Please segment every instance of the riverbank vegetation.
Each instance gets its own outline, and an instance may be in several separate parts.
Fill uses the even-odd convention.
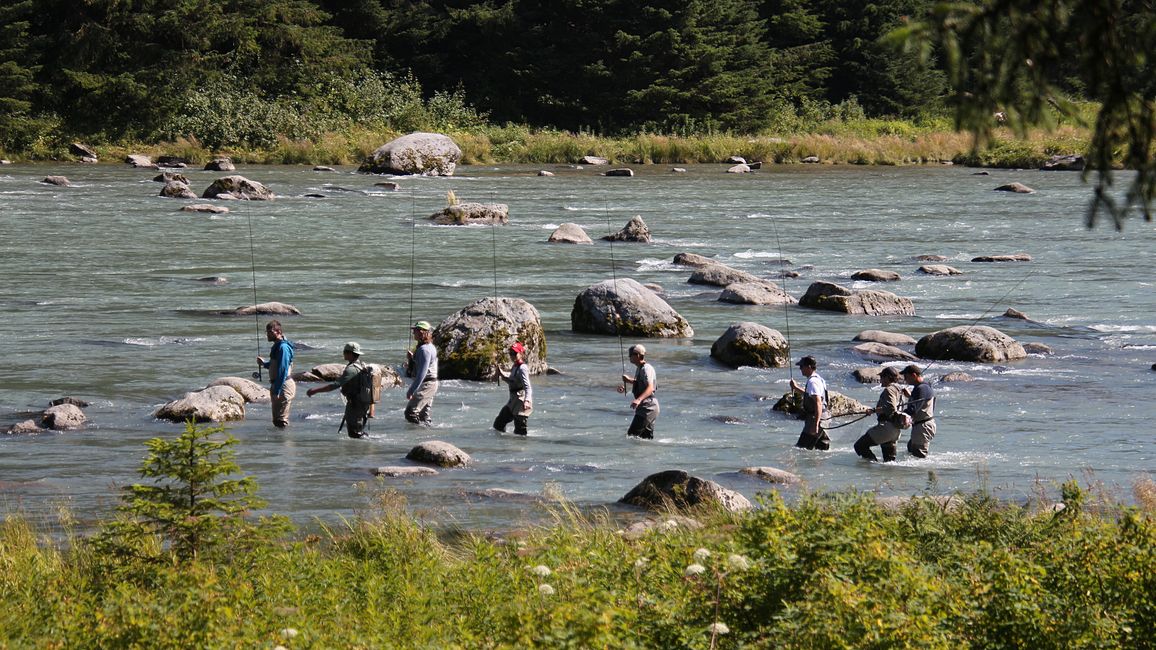
[[[1027,131],[1023,112],[1013,111],[1005,128],[992,118],[999,105],[984,108],[996,147],[973,154],[971,138],[955,134],[952,60],[938,43],[906,50],[887,36],[937,7],[932,0],[849,2],[842,0],[733,0],[625,3],[620,0],[387,1],[253,0],[118,3],[0,0],[0,156],[22,160],[70,159],[68,143],[83,141],[110,161],[129,153],[174,154],[198,163],[221,153],[244,163],[355,164],[395,135],[417,130],[445,132],[462,144],[466,163],[570,163],[592,154],[623,164],[721,162],[734,155],[757,161],[791,162],[814,156],[825,162],[887,165],[953,161],[1012,167],[1033,166],[1053,155],[1087,151],[1097,106],[1071,65],[1058,66],[1044,75],[1062,100],[1035,111],[1059,131]]]
[[[706,510],[661,516],[650,529],[625,531],[603,511],[581,512],[557,500],[543,506],[552,519],[504,534],[435,529],[405,512],[404,498],[380,485],[368,486],[366,510],[349,522],[295,532],[276,516],[254,521],[243,509],[257,505],[253,481],[233,478],[232,441],[219,430],[190,424],[177,440],[153,440],[140,474],[146,483],[126,489],[118,516],[92,533],[79,531],[65,512],[57,535],[49,539],[16,515],[0,524],[0,647],[375,647],[853,648],[874,647],[947,648],[1150,648],[1156,636],[1156,486],[1149,480],[1136,485],[1133,507],[1118,506],[1071,482],[1062,487],[1062,506],[1016,507],[982,493],[950,499],[917,498],[888,509],[866,493],[806,494],[789,505],[771,491],[753,512],[737,514]]]

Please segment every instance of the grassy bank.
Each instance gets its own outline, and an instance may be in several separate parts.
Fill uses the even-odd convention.
[[[1138,485],[1137,500],[1148,508],[1086,507],[1087,494],[1065,485],[1065,510],[1033,512],[976,494],[947,509],[925,499],[898,510],[884,510],[871,497],[857,494],[811,495],[792,506],[771,495],[750,515],[696,512],[701,528],[674,517],[643,534],[624,534],[612,521],[554,506],[555,524],[497,538],[471,534],[440,537],[409,516],[396,493],[377,494],[376,507],[346,527],[223,548],[185,559],[165,549],[158,538],[142,540],[135,554],[114,554],[75,533],[65,542],[48,542],[20,518],[9,517],[0,528],[0,647],[348,648],[727,648],[736,647],[827,648],[1148,648],[1156,644],[1156,533],[1154,485]]]
[[[618,138],[514,126],[491,126],[462,131],[447,130],[463,150],[463,164],[570,164],[589,154],[606,158],[617,164],[674,164],[719,163],[736,154],[748,160],[780,164],[796,163],[813,156],[828,164],[906,165],[952,162],[981,166],[1033,168],[1055,154],[1083,153],[1087,147],[1088,131],[1067,125],[1052,132],[1037,131],[1020,140],[1007,130],[998,130],[990,146],[974,153],[972,136],[953,131],[944,120],[916,124],[908,121],[860,119],[825,122],[798,132],[781,135],[744,136],[723,134],[692,136],[641,134]],[[218,155],[231,156],[235,162],[248,164],[355,165],[400,133],[362,130],[343,133],[330,133],[309,141],[280,138],[272,148],[210,150],[191,138],[156,144],[128,143],[94,145],[102,161],[120,162],[129,153],[177,155],[199,165]],[[65,141],[7,157],[19,160],[73,160]]]

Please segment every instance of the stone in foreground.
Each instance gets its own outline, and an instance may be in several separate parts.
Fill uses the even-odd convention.
[[[694,477],[682,470],[669,470],[650,475],[621,498],[619,502],[661,512],[673,509],[682,510],[699,506],[717,506],[733,512],[748,510],[753,506],[749,500],[738,492],[724,488],[715,482]]]

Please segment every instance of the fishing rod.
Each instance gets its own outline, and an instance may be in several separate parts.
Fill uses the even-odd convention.
[[[784,313],[785,331],[787,343],[787,356],[790,380],[793,381],[793,367],[791,351],[791,339],[789,323],[789,316],[788,301],[783,301]],[[782,251],[782,247],[776,220],[772,214],[771,216],[772,223],[779,255],[779,266],[782,273],[782,288],[784,293],[789,297],[789,293],[787,290],[786,274],[783,270],[785,263]]]
[[[491,220],[492,247],[493,249],[493,278],[495,307],[498,300],[498,259],[497,252],[496,229],[496,217]],[[496,206],[496,200],[491,190],[491,206]]]
[[[617,296],[617,281],[615,263],[613,252],[614,233],[611,226],[608,205],[604,200],[604,213],[608,230],[608,235],[607,239],[609,243],[610,257],[610,265],[612,273],[612,280],[615,293]],[[615,314],[615,329],[617,334],[620,353],[620,358],[622,375],[626,376],[625,365],[625,356],[621,324],[621,318],[616,309]],[[625,388],[628,382],[623,380],[623,387]]]
[[[249,236],[249,242],[251,257],[251,279],[253,298],[257,356],[260,357],[261,353],[261,331],[257,306],[257,286],[256,281],[255,258],[254,236],[251,215],[251,211],[246,208],[245,211],[248,224]],[[262,370],[262,366],[259,361],[257,365],[258,370],[251,375],[259,381],[263,381]],[[246,195],[242,192],[242,200],[248,200]]]

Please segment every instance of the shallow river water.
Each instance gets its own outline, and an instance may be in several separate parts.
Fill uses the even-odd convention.
[[[342,410],[337,392],[306,398],[302,385],[286,432],[271,427],[268,404],[250,404],[246,420],[229,424],[243,471],[256,477],[270,509],[305,523],[349,517],[366,503],[366,492],[396,488],[427,521],[473,528],[518,525],[537,516],[528,499],[478,496],[493,488],[562,496],[582,506],[612,504],[648,473],[679,468],[753,496],[771,486],[737,472],[745,466],[776,466],[800,474],[811,490],[854,489],[885,494],[987,490],[1017,501],[1074,477],[1129,501],[1132,483],[1155,470],[1156,298],[1152,268],[1156,227],[1134,218],[1121,234],[1104,225],[1087,231],[1081,217],[1091,190],[1072,172],[999,171],[981,177],[962,167],[773,167],[748,175],[726,175],[724,166],[692,166],[682,175],[661,166],[642,167],[634,178],[602,178],[596,169],[551,168],[557,176],[539,178],[530,167],[464,167],[453,178],[402,178],[397,193],[373,186],[381,177],[289,167],[244,167],[237,172],[266,184],[279,196],[274,202],[229,202],[230,214],[209,216],[176,211],[185,201],[160,198],[151,172],[116,165],[0,167],[0,429],[27,418],[64,394],[90,401],[85,430],[0,437],[0,508],[50,522],[64,505],[86,522],[108,514],[122,486],[135,481],[147,438],[179,434],[181,425],[153,420],[155,407],[221,376],[249,376],[256,353],[268,354],[255,319],[211,314],[254,302],[282,301],[299,307],[303,315],[283,319],[288,337],[299,343],[296,370],[339,360],[343,342],[359,340],[369,361],[400,364],[411,320],[439,321],[478,298],[497,295],[527,299],[540,311],[547,336],[549,364],[564,374],[534,377],[535,403],[529,438],[496,434],[488,426],[505,399],[505,389],[489,383],[443,381],[430,430],[410,428],[402,421],[403,390],[387,391],[367,441],[336,433]],[[1044,343],[1055,352],[1001,365],[936,362],[927,373],[937,390],[938,432],[930,458],[885,465],[860,462],[851,448],[868,421],[833,430],[829,453],[793,449],[801,423],[769,409],[798,369],[727,369],[710,360],[710,346],[730,323],[753,320],[789,335],[794,357],[815,354],[832,389],[873,405],[879,388],[856,383],[851,370],[872,365],[849,350],[859,330],[881,329],[915,336],[958,325],[989,324],[1022,341]],[[624,436],[632,411],[614,389],[628,340],[572,333],[569,320],[574,298],[584,287],[615,276],[663,286],[665,299],[692,323],[694,338],[645,341],[658,375],[661,414],[653,442]],[[862,317],[780,306],[740,306],[717,302],[718,290],[686,283],[691,271],[670,262],[679,251],[700,253],[768,278],[782,255],[801,276],[783,282],[796,298],[816,279],[865,288],[849,276],[864,267],[895,270],[903,279],[880,287],[914,300],[915,317]],[[424,438],[445,440],[472,454],[474,465],[425,478],[374,483],[371,468],[401,464],[408,449]],[[508,203],[511,224],[500,227],[434,227],[423,218],[444,207],[449,189],[461,200]],[[653,244],[547,245],[547,236],[562,222],[578,222],[595,240],[642,215]],[[917,254],[941,254],[964,275],[936,278],[915,273]],[[1028,263],[972,263],[975,255],[1030,253]],[[188,171],[193,190],[201,192],[220,173]],[[1030,196],[991,191],[1014,180],[1037,189]],[[974,383],[939,383],[938,377],[956,369],[973,375]],[[75,188],[39,184],[49,174],[66,174]],[[1011,306],[1037,322],[1000,317]],[[227,285],[196,281],[210,275],[226,276]]]

